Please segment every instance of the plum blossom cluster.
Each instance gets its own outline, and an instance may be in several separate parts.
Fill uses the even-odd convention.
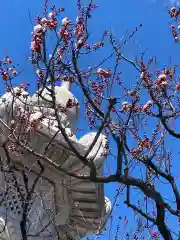
[[[16,103],[16,99],[20,99],[22,104],[24,104],[24,107],[15,104],[14,109],[15,110],[14,115],[14,119],[12,119],[11,124],[13,129],[18,129],[19,127],[21,131],[26,135],[26,134],[29,135],[29,133],[35,130],[36,130],[39,125],[39,124],[43,119],[43,115],[40,111],[39,113],[37,112],[36,114],[36,109],[32,111],[32,110],[29,104],[28,105],[26,99],[27,99],[29,95],[28,90],[29,84],[21,84],[20,86],[13,89],[10,86],[7,90],[7,92],[12,92],[10,93],[14,96],[14,100]],[[24,98],[25,100],[22,99]]]
[[[90,85],[92,89],[93,97],[94,104],[98,106],[100,103],[102,99],[102,97],[104,93],[105,87],[106,89],[106,84],[104,83],[108,83],[111,76],[112,75],[111,70],[106,70],[102,68],[98,68],[96,72],[97,78],[94,80],[89,81],[89,85]]]
[[[98,42],[91,46],[90,44],[86,42],[84,45],[84,48],[90,51],[91,49],[91,51],[95,51],[95,50],[99,49],[99,48],[104,46],[104,41],[99,41],[101,42]]]
[[[93,50],[97,50],[99,48],[104,46],[104,42],[102,41],[95,43],[93,47]]]
[[[42,44],[44,40],[44,36],[45,28],[42,28],[44,27],[40,24],[36,24],[38,25],[34,26],[34,32],[32,33],[32,37],[30,49],[32,52],[39,53],[40,55],[41,51]]]
[[[122,104],[122,108],[118,110],[121,112],[124,112],[122,111],[126,112],[125,111],[128,112],[131,110],[132,106],[132,104],[130,104],[126,101],[125,100]]]
[[[180,9],[178,8],[177,10],[175,7],[171,7],[173,8],[169,9],[169,14],[171,18],[177,18],[180,14]]]
[[[4,60],[2,60],[4,61],[0,60],[0,73],[3,80],[11,80],[18,75],[18,73],[15,66],[12,66],[13,61],[12,60],[9,56],[6,56]]]
[[[37,25],[34,26],[34,30],[32,34],[32,37],[30,50],[34,52],[41,53],[41,48],[44,38],[45,31],[50,30],[56,29],[58,23],[57,18],[55,13],[51,12],[50,12],[47,19],[46,17],[43,18],[38,18]]]
[[[38,53],[41,53],[42,46],[44,39],[46,30],[52,30],[57,28],[58,23],[56,14],[52,12],[50,12],[48,16],[48,18],[40,18],[38,19],[38,23],[35,27],[34,25],[34,30],[32,34],[31,47],[30,46],[31,51]],[[71,23],[69,19],[66,17],[62,19],[62,26],[58,32],[58,33],[62,38],[63,40],[67,42],[69,38],[69,32],[67,26]]]
[[[37,25],[35,27],[34,25],[34,30],[32,34],[32,37],[30,50],[37,53],[41,53],[41,49],[44,38],[45,32],[48,30],[56,30],[58,23],[57,17],[59,13],[64,11],[63,7],[61,10],[60,8],[58,12],[53,9],[52,10],[48,15],[48,16],[41,18],[43,17],[38,17],[37,21]]]
[[[20,149],[19,145],[17,143],[13,143],[13,142],[9,144],[8,147],[9,152],[13,155],[17,157],[23,154],[23,153]]]
[[[40,123],[41,123],[43,119],[43,115],[40,111],[40,113],[35,113],[27,111],[29,110],[24,110],[24,108],[18,107],[16,115],[17,121],[18,119],[17,123],[18,125],[23,126],[24,131],[22,132],[23,134],[23,136],[29,136],[30,133],[34,132],[38,128]]]
[[[37,79],[37,84],[36,82],[37,88],[38,90],[42,85],[44,81],[45,77],[45,74],[43,70],[42,69],[38,69],[36,72],[38,78]]]
[[[69,38],[70,40],[70,33],[69,28],[68,28],[71,23],[71,21],[66,17],[62,19],[62,26],[59,30],[58,33],[59,35],[63,40],[67,45]]]
[[[152,141],[146,136],[145,135],[144,139],[140,140],[139,139],[138,146],[137,148],[133,148],[131,151],[132,156],[135,157],[144,150],[147,149],[151,148],[152,146]]]
[[[100,76],[106,79],[110,77],[111,77],[112,73],[111,70],[107,70],[100,68],[98,68],[97,71],[97,76]]]
[[[86,17],[91,18],[91,14],[94,9],[98,8],[98,5],[97,4],[93,4],[92,2],[86,6],[82,6],[81,4],[81,0],[77,0],[77,6],[79,10],[79,12],[80,10],[82,14],[88,16]]]
[[[152,142],[150,140],[146,135],[145,138],[138,142],[140,143],[138,144],[141,149],[146,148],[150,148],[152,146]]]
[[[57,57],[61,60],[62,60],[64,51],[64,49],[59,47],[57,50]]]
[[[168,86],[167,75],[163,73],[159,75],[155,83],[156,87],[159,89],[166,89]]]
[[[176,42],[179,41],[178,31],[180,30],[180,24],[178,18],[180,14],[180,10],[178,7],[178,9],[174,7],[173,7],[169,10],[169,14],[171,18],[175,20],[176,26],[175,28],[175,26],[171,24],[170,26],[171,32],[172,30],[172,35],[173,37]]]
[[[158,233],[160,232],[154,231],[151,233],[152,239],[154,239],[154,240],[158,239],[160,234]]]
[[[174,25],[170,25],[170,30],[171,28],[172,35],[175,41],[177,42],[179,39],[178,33]],[[178,29],[180,29],[180,26],[178,26]]]
[[[28,123],[29,116],[28,112],[24,110],[24,109],[19,107],[17,110],[17,119],[20,124],[24,124],[27,125]]]
[[[87,101],[85,105],[86,106],[85,119],[89,120],[88,121],[88,122],[90,129],[93,129],[95,127],[96,117],[93,113],[93,111],[89,105],[89,104]],[[96,100],[93,101],[96,103]]]
[[[80,7],[80,12],[76,19],[76,23],[73,31],[73,35],[76,37],[76,41],[75,46],[77,50],[82,49],[80,48],[84,47],[89,50],[91,49],[95,50],[104,45],[103,41],[98,42],[100,43],[95,43],[93,47],[91,48],[90,44],[87,43],[86,40],[87,42],[86,21],[86,17],[89,16],[90,16],[90,12],[94,9],[97,8],[97,5],[93,4],[89,4],[89,6],[82,8],[81,7],[80,0],[77,5]],[[66,44],[67,44],[72,35],[71,33],[72,33],[69,27],[70,26],[72,25],[70,20],[66,17],[62,20],[62,26],[59,30],[59,34]]]
[[[39,125],[42,121],[43,119],[43,115],[42,114],[36,118],[33,118],[28,121],[27,132],[27,133],[34,132],[35,132]]]
[[[105,86],[104,85],[103,83],[99,83],[95,81],[94,80],[91,84],[91,86],[96,96],[101,96],[101,95],[104,91]]]
[[[77,37],[78,40],[83,37],[83,36],[85,32],[85,27],[84,20],[83,16],[77,16],[76,21],[75,31],[74,32]]]
[[[101,47],[104,46],[104,42],[102,41],[95,43],[92,47],[86,42],[87,40],[87,36],[86,25],[87,17],[93,9],[97,8],[97,5],[93,4],[89,4],[87,7],[80,9],[79,15],[77,16],[75,25],[73,25],[71,21],[68,17],[64,17],[61,22],[61,25],[57,31],[57,33],[60,38],[64,43],[65,46],[67,46],[71,38],[72,40],[75,36],[75,46],[78,52],[82,47],[83,47],[89,50],[96,50]],[[56,11],[55,7],[51,8],[51,12],[47,13],[48,9],[47,4],[45,4],[45,8],[44,17],[38,17],[37,20],[37,24],[38,25],[34,26],[34,30],[32,34],[32,37],[30,49],[33,53],[37,53],[39,57],[40,56],[41,56],[45,35],[48,29],[49,30],[56,30],[58,26],[58,17],[60,12],[64,11],[64,9],[59,9],[61,10]],[[61,61],[62,59],[62,54],[59,54]]]
[[[140,78],[142,81],[143,86],[146,88],[148,88],[151,82],[150,81],[150,77],[148,72],[146,68],[143,67],[142,72],[141,70]]]
[[[173,76],[174,76],[175,69],[171,68],[165,68],[163,72],[159,74],[158,75],[158,76],[155,82],[155,87],[158,89],[164,89],[168,88],[169,82],[173,80]]]
[[[15,119],[11,120],[11,128],[14,129],[18,130],[19,134],[19,140],[24,144],[26,144],[31,133],[36,131],[37,127],[38,129],[39,124],[42,120],[43,119],[42,114],[38,114],[40,115],[34,117],[30,112],[21,107],[15,107],[16,112]],[[9,152],[15,156],[19,156],[23,154],[18,143],[14,142],[13,142],[9,144],[8,148]]]
[[[77,0],[77,6],[80,11],[81,5],[81,0]]]
[[[87,41],[86,36],[86,30],[85,21],[83,15],[83,14],[81,15],[76,18],[76,22],[75,29],[74,33],[77,39],[76,45],[75,43],[77,49],[79,49],[83,47],[88,50],[96,50],[101,47],[104,46],[104,42],[102,41],[95,43],[91,48],[90,44],[85,41]]]
[[[148,100],[145,104],[146,105],[142,106],[142,110],[143,112],[147,112],[150,108],[152,105],[153,107],[153,101],[152,100]]]
[[[149,109],[153,106],[153,102],[152,100],[148,100],[143,106],[133,106],[133,104],[130,104],[126,101],[122,103],[122,108],[119,109],[120,112],[130,112],[128,111],[137,112],[145,112],[145,113],[149,111],[151,110]]]
[[[50,12],[48,16],[49,17],[48,19],[46,18],[45,17],[40,20],[40,24],[47,30],[49,29],[50,30],[56,29],[58,22],[56,16],[56,14],[52,12]]]
[[[140,75],[140,80],[141,78],[142,82],[143,87],[148,88],[146,89],[156,90],[156,93],[166,89],[171,85],[170,82],[172,82],[174,77],[175,69],[173,68],[165,68],[162,72],[158,71],[156,71],[157,75],[155,79],[155,81],[151,80],[152,76],[150,76],[150,75],[146,69],[143,70]]]
[[[28,91],[29,84],[27,83],[22,83],[22,85],[21,83],[17,89],[16,87],[16,91],[12,91],[12,88],[11,87],[7,88],[7,92],[11,92],[15,97],[19,97],[22,96],[23,98],[27,98],[29,94]]]

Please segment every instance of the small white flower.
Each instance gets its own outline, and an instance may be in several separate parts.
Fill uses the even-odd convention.
[[[54,15],[51,11],[48,15],[49,18],[52,18]]]
[[[47,81],[48,83],[51,82],[51,78],[52,77],[48,76]]]
[[[42,29],[43,31],[43,27],[39,24],[35,26],[34,27],[34,34],[36,34],[40,32]]]
[[[169,10],[172,12],[176,11],[176,9],[177,8],[173,7]]]
[[[84,40],[85,39],[81,38],[77,41],[76,46],[76,48],[80,48],[82,45],[84,41]]]
[[[100,74],[102,73],[103,69],[102,68],[98,68],[97,73]]]
[[[45,17],[41,19],[41,23],[44,24],[47,20]]]
[[[153,105],[153,101],[149,100],[148,100],[146,104],[149,105]]]
[[[123,104],[121,105],[124,105],[129,104],[127,103],[129,102],[125,101],[121,103]]]
[[[76,21],[76,23],[79,23],[80,18],[78,17],[80,16],[77,16]]]
[[[11,120],[11,124],[14,125],[15,124],[15,120]]]
[[[158,76],[158,80],[166,80],[166,76],[167,78],[166,74],[163,73]]]
[[[70,20],[66,17],[62,19],[62,26],[68,26],[66,25],[70,24]]]
[[[37,68],[36,73],[39,77],[40,70],[38,69]]]
[[[76,20],[76,24],[81,23],[83,22],[83,18],[78,16],[77,16]]]
[[[145,76],[145,73],[143,72],[141,72],[140,77],[142,80]]]

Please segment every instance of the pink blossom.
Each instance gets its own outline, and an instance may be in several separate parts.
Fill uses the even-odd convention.
[[[140,77],[142,80],[145,76],[145,73],[143,72],[141,72]]]
[[[62,29],[62,27],[59,31],[59,35],[62,37],[65,42],[67,42],[69,38],[69,31],[66,29]]]
[[[76,22],[78,24],[82,24],[83,22],[83,18],[78,16],[77,15]]]
[[[5,71],[4,71],[1,73],[2,77],[3,80],[7,80],[8,78],[8,73]]]
[[[17,75],[17,71],[14,69],[13,68],[12,73],[15,77]]]
[[[80,23],[79,21],[76,25],[75,33],[78,38],[82,37],[85,30],[85,27],[82,20]]]
[[[125,227],[128,223],[128,220],[126,216],[125,215],[124,222]]]
[[[40,42],[32,41],[31,43],[30,50],[36,52],[40,53],[41,51],[41,46]]]
[[[46,19],[45,17],[41,19],[41,23],[43,24],[47,21],[47,17]]]
[[[84,40],[85,39],[81,38],[77,41],[76,46],[76,47],[80,49],[83,45],[84,44]]]
[[[148,197],[146,195],[144,198],[144,201],[147,201],[148,199]]]
[[[109,69],[108,71],[101,68],[98,68],[97,73],[97,74],[102,76],[106,78],[110,77],[111,76],[111,72]]]
[[[35,51],[36,42],[34,41],[32,41],[31,44],[30,49],[31,51]]]
[[[167,88],[168,84],[167,77],[167,75],[163,73],[159,75],[156,81],[156,85],[157,87],[162,89]]]
[[[162,73],[164,74],[160,74],[158,77],[158,79],[159,81],[166,80],[167,77],[166,74]]]
[[[149,100],[147,102],[142,108],[143,111],[147,111],[149,108],[149,107],[153,105],[153,101]]]
[[[157,239],[157,238],[159,235],[159,233],[157,232],[152,232],[151,235],[152,235],[152,239]]]
[[[62,60],[63,54],[63,50],[60,48],[57,49],[57,54],[60,59]]]
[[[174,8],[173,6],[170,10],[171,12],[175,12],[176,10],[175,6]]]
[[[48,15],[49,18],[55,17],[55,14],[52,12],[51,11]]]
[[[39,25],[34,26],[34,34],[36,34],[42,31],[43,31],[43,29],[42,25],[38,24]]]

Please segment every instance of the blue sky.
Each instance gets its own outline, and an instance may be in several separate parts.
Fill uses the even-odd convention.
[[[90,32],[93,39],[98,41],[104,29],[111,30],[118,39],[127,36],[127,31],[130,31],[140,24],[144,24],[137,34],[134,41],[130,41],[128,45],[124,49],[123,54],[132,59],[140,53],[146,50],[147,57],[156,56],[161,66],[162,66],[168,62],[171,55],[172,59],[172,62],[178,62],[179,58],[179,46],[174,44],[169,28],[170,19],[168,17],[167,8],[173,4],[179,5],[179,1],[167,0],[130,0],[126,1],[114,0],[96,0],[100,7],[94,11],[93,17],[90,23]],[[33,22],[36,16],[42,12],[42,8],[43,0],[33,0],[29,1],[19,0],[15,1],[7,0],[1,2],[1,17],[0,15],[1,25],[0,52],[0,59],[5,55],[5,49],[8,48],[10,54],[16,63],[18,63],[24,72],[20,79],[16,82],[25,81],[33,82],[35,78],[30,64],[26,61],[26,57],[30,54],[29,48],[32,29],[32,24],[30,20],[30,15]],[[64,15],[69,17],[70,19],[75,20],[76,16],[76,0],[49,0],[49,5],[58,4],[59,7],[65,7],[66,11]],[[120,207],[116,206],[113,216],[112,222],[113,228],[111,232],[115,229],[118,217],[128,211],[125,206]],[[111,184],[105,186],[105,193],[112,201],[116,193],[117,184],[109,185]],[[134,72],[129,71],[129,66],[124,66],[123,70],[127,83],[133,83]],[[95,58],[87,59],[89,64],[100,61],[104,57],[107,52],[103,51]],[[103,236],[99,239],[113,239],[112,233]],[[2,94],[4,90],[2,81],[0,84],[0,94]],[[110,47],[106,50],[110,52]],[[80,126],[84,123],[80,121]],[[84,124],[85,131],[87,131],[86,127]],[[113,162],[110,166],[114,167]],[[133,223],[134,219],[129,220]]]

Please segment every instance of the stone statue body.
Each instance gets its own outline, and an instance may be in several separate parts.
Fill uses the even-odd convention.
[[[17,167],[17,171],[12,171],[6,153],[0,148],[1,159],[4,170],[0,172],[0,226],[4,224],[5,228],[6,239],[15,240],[21,240],[22,238],[20,223],[23,223],[23,213],[26,212],[26,233],[29,240],[51,239],[56,240],[58,232],[60,240],[77,239],[85,235],[99,231],[111,209],[110,201],[104,197],[104,189],[103,184],[96,184],[89,181],[80,180],[72,177],[58,170],[58,166],[70,171],[82,174],[89,174],[89,168],[83,165],[80,159],[70,150],[68,145],[61,133],[58,131],[56,119],[50,118],[55,109],[49,104],[45,104],[44,100],[38,97],[35,93],[32,97],[26,97],[28,105],[32,107],[33,113],[30,117],[29,121],[37,124],[36,131],[30,131],[27,126],[21,131],[22,143],[28,141],[28,149],[22,150],[24,148],[16,149],[19,154],[13,154],[13,150],[9,152],[9,156],[13,163]],[[81,154],[85,153],[95,137],[96,133],[90,133],[77,140],[73,132],[79,113],[79,105],[75,104],[67,108],[67,104],[77,101],[65,85],[55,88],[56,98],[56,105],[67,110],[58,112],[61,123],[74,146]],[[0,124],[1,130],[0,143],[2,144],[10,134],[10,130],[3,124],[10,126],[14,118],[16,123],[16,128],[19,132],[22,127],[19,119],[26,114],[23,96],[27,95],[26,91],[14,100],[14,95],[19,89],[15,88],[12,93],[7,93],[0,99]],[[103,174],[103,164],[105,157],[103,153],[106,145],[106,138],[101,134],[94,147],[88,156],[96,165],[98,174]],[[38,161],[38,156],[32,153],[29,149],[33,149],[35,153],[41,154],[46,157],[41,161],[44,169],[41,173],[42,168]],[[9,149],[16,148],[10,140]],[[43,91],[45,98],[48,98],[48,93]],[[43,109],[43,114],[40,108],[40,105]],[[9,114],[13,111],[13,117]],[[32,193],[29,199],[29,192]],[[43,119],[39,120],[43,115]],[[26,182],[26,175],[28,180]]]

